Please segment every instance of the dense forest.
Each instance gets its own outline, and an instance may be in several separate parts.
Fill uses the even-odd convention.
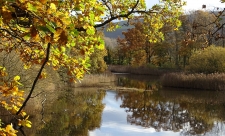
[[[106,32],[105,43],[108,54],[105,58],[106,64],[119,65],[144,66],[164,68],[184,68],[189,65],[191,65],[192,60],[190,60],[191,56],[204,50],[209,46],[224,47],[224,39],[225,33],[223,27],[225,21],[223,17],[221,16],[223,11],[221,11],[218,9],[214,11],[203,9],[202,10],[190,11],[187,13],[185,13],[179,17],[182,23],[178,30],[175,30],[168,25],[164,25],[161,30],[164,35],[164,39],[158,42],[152,42],[145,38],[145,28],[144,28],[147,24],[141,20],[134,21],[133,26],[134,27],[130,26],[130,28],[125,27],[120,29],[119,31],[113,32],[109,36]],[[122,24],[126,24],[126,22],[119,22]],[[218,53],[223,52],[221,49]],[[119,33],[122,31],[122,34]],[[207,54],[210,55],[210,53]]]

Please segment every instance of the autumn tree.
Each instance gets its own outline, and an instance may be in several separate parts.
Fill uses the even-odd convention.
[[[34,80],[26,98],[23,102],[22,89],[17,86],[21,85],[19,76],[8,82],[1,80],[0,89],[2,97],[9,98],[13,98],[11,102],[1,101],[2,106],[13,113],[22,116],[22,117],[15,118],[19,121],[19,126],[30,126],[27,115],[22,111],[28,101],[31,97],[39,78],[44,77],[43,72],[45,65],[49,65],[54,70],[65,68],[71,81],[75,82],[81,79],[90,66],[89,63],[89,59],[95,48],[104,49],[104,41],[97,33],[97,28],[105,26],[108,30],[112,30],[118,27],[118,24],[111,23],[114,20],[119,19],[117,20],[131,19],[138,14],[140,18],[143,18],[145,22],[149,22],[149,26],[145,28],[147,40],[156,42],[164,37],[159,30],[163,25],[164,22],[168,22],[176,29],[180,24],[178,18],[181,12],[181,8],[184,3],[180,0],[170,0],[162,1],[158,4],[154,5],[151,9],[147,9],[144,0],[90,0],[86,2],[82,0],[67,1],[35,0],[31,1],[27,0],[2,0],[0,3],[0,41],[1,39],[0,51],[9,53],[11,52],[15,52],[23,63],[23,68],[28,70],[31,66],[35,65],[39,66],[39,70]],[[11,125],[5,129],[1,129],[0,133],[14,133]],[[8,73],[4,67],[0,67],[0,74],[4,76]]]
[[[209,24],[215,19],[215,15],[210,13],[209,11],[199,10],[195,10],[197,11],[190,11],[180,16],[180,19],[182,23],[178,30],[174,30],[169,28],[169,26],[164,27],[164,29],[167,29],[165,35],[165,41],[163,42],[167,42],[167,44],[171,46],[170,51],[171,56],[170,54],[171,61],[173,61],[177,67],[181,67],[181,63],[184,68],[188,63],[189,57],[190,57],[194,49],[195,50],[203,49],[211,44],[215,41],[211,35],[211,31],[212,33],[216,26],[212,23],[213,24]]]
[[[146,56],[144,48],[145,50],[146,41],[144,32],[143,28],[144,29],[141,22],[138,22],[134,24],[134,28],[128,29],[127,32],[123,32],[124,37],[125,37],[124,39],[118,38],[117,40],[120,47],[121,54],[125,54],[124,57],[128,62],[129,64],[134,65],[142,65],[144,62],[145,64]]]
[[[224,46],[224,37],[225,37],[224,33],[224,28],[225,22],[223,17],[225,13],[225,10],[220,8],[215,7],[213,10],[209,10],[207,9],[207,5],[204,6],[202,10],[192,11],[189,13],[187,13],[185,21],[187,33],[188,38],[185,39],[186,44],[188,44],[188,42],[193,41],[194,41],[195,44],[202,47],[203,48],[205,48],[213,44],[215,45]],[[192,45],[193,42],[191,42]]]
[[[123,32],[124,38],[119,38],[117,39],[119,48],[120,50],[120,54],[118,55],[124,54],[124,58],[128,63],[128,64],[141,66],[142,65],[146,65],[151,64],[162,67],[160,66],[169,60],[169,50],[171,47],[171,37],[168,35],[175,30],[168,24],[165,22],[163,27],[160,30],[160,31],[164,37],[160,39],[160,36],[157,38],[161,40],[155,41],[149,41],[147,36],[146,38],[145,28],[148,24],[146,22],[134,21],[133,26],[134,24],[134,28],[129,29],[125,32]],[[166,39],[165,41],[162,39]]]

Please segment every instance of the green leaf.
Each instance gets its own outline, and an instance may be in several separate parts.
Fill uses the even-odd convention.
[[[46,26],[50,32],[55,33],[56,32],[54,28],[47,24]]]
[[[61,47],[61,51],[64,52],[66,51],[66,48],[62,46]]]
[[[42,26],[38,26],[37,29],[42,31],[45,32],[49,32],[49,29],[46,27]]]
[[[88,35],[94,35],[95,33],[95,29],[93,27],[89,27],[86,32],[87,32]]]
[[[74,47],[75,46],[75,42],[73,40],[70,44],[71,47]]]
[[[30,3],[27,3],[27,8],[28,10],[33,12],[37,12],[37,8]]]
[[[30,34],[27,34],[22,38],[27,41],[30,40],[31,36]]]
[[[72,30],[72,35],[74,36],[78,36],[79,34],[79,30],[78,32],[76,28],[73,32]]]

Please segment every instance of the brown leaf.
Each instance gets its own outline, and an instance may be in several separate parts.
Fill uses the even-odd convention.
[[[47,0],[41,0],[39,1],[43,4],[46,4]]]
[[[5,8],[7,7],[2,7],[1,12],[3,19],[4,24],[5,23],[9,23],[12,18],[12,13],[7,9]]]
[[[30,28],[31,37],[33,38],[34,36],[35,38],[38,33],[37,29],[33,26]]]
[[[58,43],[63,45],[67,44],[68,38],[65,32],[66,31],[62,31],[59,37],[60,37],[58,41]]]

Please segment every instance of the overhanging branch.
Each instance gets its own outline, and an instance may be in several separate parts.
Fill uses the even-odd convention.
[[[151,13],[149,10],[149,12],[145,10],[135,10],[137,7],[139,3],[139,0],[137,0],[137,1],[133,7],[132,7],[130,11],[129,10],[126,14],[122,14],[116,15],[114,16],[112,13],[111,9],[107,4],[106,6],[108,9],[110,13],[110,18],[99,24],[97,24],[93,27],[96,28],[102,27],[111,22],[114,20],[118,19],[119,18],[129,18],[130,15],[136,13],[143,13],[147,14],[152,13],[157,13],[153,11]],[[75,28],[79,31],[85,31],[87,30],[82,27],[79,28]],[[106,2],[107,1],[103,0],[102,1],[106,3]]]
[[[26,105],[28,101],[31,97],[32,94],[34,90],[38,80],[39,80],[39,76],[40,77],[43,70],[45,66],[49,59],[50,50],[51,44],[52,43],[48,43],[46,55],[45,61],[43,63],[34,81],[32,85],[32,87],[26,99],[23,104],[20,108],[16,114],[17,116]]]

